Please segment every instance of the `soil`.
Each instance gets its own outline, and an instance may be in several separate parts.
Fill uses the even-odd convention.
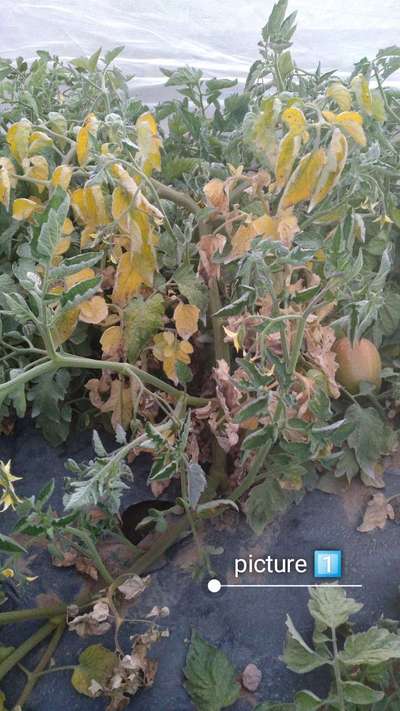
[[[161,661],[154,686],[139,693],[127,707],[136,711],[189,711],[194,708],[182,685],[182,675],[191,628],[195,628],[210,642],[225,651],[240,673],[251,662],[263,671],[261,685],[252,700],[290,701],[296,689],[311,688],[316,694],[326,691],[327,679],[320,671],[302,676],[289,672],[280,660],[285,638],[285,620],[287,612],[306,639],[310,639],[312,624],[307,608],[308,589],[226,588],[214,595],[207,590],[207,578],[201,582],[193,580],[190,573],[196,551],[191,538],[174,546],[167,560],[160,561],[152,575],[152,583],[142,596],[137,607],[137,616],[142,617],[154,605],[170,607],[170,616],[164,621],[172,634],[154,648],[154,655]],[[398,548],[400,530],[396,522],[389,522],[384,529],[367,534],[356,532],[370,493],[356,483],[345,495],[335,496],[313,491],[258,538],[251,532],[243,518],[232,512],[212,524],[202,534],[204,540],[222,553],[212,557],[215,578],[234,584],[234,558],[241,557],[303,558],[311,563],[314,549],[342,549],[344,558],[343,584],[358,584],[364,587],[348,592],[365,604],[356,619],[356,629],[363,629],[376,621],[380,614],[394,618],[400,614],[398,587],[400,580]],[[30,421],[19,421],[14,436],[0,438],[0,460],[13,460],[13,471],[24,479],[18,483],[18,494],[33,495],[51,477],[56,478],[55,509],[62,510],[63,463],[66,457],[82,460],[93,456],[89,432],[77,435],[65,446],[55,450],[46,443]],[[46,549],[38,547],[33,551],[32,570],[38,579],[22,590],[16,604],[22,607],[36,605],[38,594],[53,594],[69,602],[85,582],[73,569],[51,566]],[[70,671],[50,675],[35,687],[28,706],[29,711],[60,710],[100,711],[105,705],[103,700],[91,700],[76,693],[69,682]],[[73,633],[65,635],[56,655],[56,664],[75,664],[80,652],[89,644],[100,642],[112,645],[111,636],[82,638]],[[124,500],[124,508],[150,497],[146,484],[147,460],[141,459],[134,466],[135,481]],[[311,572],[300,575],[242,575],[241,583],[315,583]],[[0,644],[15,645],[37,628],[37,623],[25,623],[0,629]],[[23,672],[13,670],[2,684],[11,708],[24,682]],[[400,492],[400,469],[391,469],[385,474],[387,495]],[[120,638],[129,647],[129,635],[138,630],[137,626],[126,624]],[[237,701],[233,711],[249,711],[249,697]],[[2,516],[2,531],[11,530],[13,514]],[[25,661],[28,668],[34,665],[37,652]],[[10,600],[1,610],[11,609],[13,604]]]

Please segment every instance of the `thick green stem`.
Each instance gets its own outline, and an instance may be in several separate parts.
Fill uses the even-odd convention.
[[[29,370],[16,376],[13,380],[0,384],[0,395],[6,395],[17,387],[26,383],[46,373],[57,371],[60,368],[76,368],[100,370],[112,370],[128,377],[135,376],[140,379],[143,383],[150,385],[169,394],[175,398],[181,397],[185,394],[173,386],[150,374],[133,365],[110,361],[104,361],[70,355],[63,355],[57,354],[55,358],[39,365],[33,367]],[[208,399],[185,395],[187,404],[196,407],[200,407],[208,404]]]
[[[35,686],[43,672],[49,664],[56,650],[64,632],[65,626],[65,622],[63,619],[56,628],[54,633],[42,657],[33,672],[29,673],[27,682],[18,699],[16,706],[22,709],[27,702]]]
[[[190,213],[196,214],[200,211],[200,207],[197,204],[188,194],[180,192],[173,188],[164,184],[153,178],[150,178],[151,182],[156,190],[160,198],[169,200],[177,205],[186,208]]]
[[[346,711],[341,677],[340,670],[338,655],[338,648],[337,643],[336,630],[332,627],[332,641],[334,656],[333,664],[335,677],[336,687],[337,694],[340,711]]]
[[[2,680],[11,669],[19,662],[33,649],[54,631],[55,624],[52,622],[47,622],[10,654],[0,665],[0,680]]]

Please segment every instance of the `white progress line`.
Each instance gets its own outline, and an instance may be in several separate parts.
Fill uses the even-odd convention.
[[[221,584],[221,588],[308,588],[313,587],[317,588],[321,587],[338,588],[361,588],[364,586],[360,584],[342,584],[332,584],[326,583],[328,584]]]

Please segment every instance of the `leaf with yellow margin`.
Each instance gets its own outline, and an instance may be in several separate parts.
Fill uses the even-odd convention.
[[[52,338],[55,346],[57,347],[61,345],[71,337],[77,325],[79,313],[79,306],[62,311],[59,315],[57,315],[51,327]]]
[[[53,139],[43,132],[39,131],[34,131],[29,138],[29,147],[28,151],[30,157],[53,145]]]
[[[28,156],[29,138],[31,131],[31,123],[25,119],[22,120],[10,126],[7,132],[7,142],[10,146],[10,150],[14,158],[20,163]]]
[[[11,188],[10,179],[8,171],[4,167],[0,167],[0,203],[3,204],[7,211],[9,209]]]
[[[351,93],[340,81],[337,81],[330,83],[326,90],[326,96],[334,100],[339,107],[341,111],[347,111],[351,109],[352,105],[352,98]]]
[[[114,360],[119,360],[121,356],[123,348],[123,332],[121,326],[114,325],[116,326],[111,326],[104,331],[100,339],[103,355]]]
[[[329,111],[323,111],[322,113],[325,119],[330,123],[332,123],[338,126],[354,139],[358,144],[364,147],[367,143],[367,141],[363,127],[363,118],[358,112],[348,111],[343,112],[337,115]]]
[[[124,306],[132,297],[137,294],[143,282],[142,276],[139,270],[138,257],[137,253],[128,252],[124,252],[121,257],[118,264],[112,296],[112,301],[120,306]]]
[[[348,147],[346,138],[337,127],[333,132],[331,142],[327,154],[327,160],[313,191],[308,211],[309,212],[326,197],[331,190],[335,187],[338,182],[344,168],[347,159]]]
[[[36,180],[47,181],[49,174],[49,168],[48,163],[45,157],[39,155],[35,155],[30,158],[30,166],[26,172],[26,176],[32,178]],[[47,187],[44,185],[37,184],[36,186],[39,193],[42,193]]]
[[[279,192],[285,185],[289,177],[301,146],[301,135],[289,131],[281,140],[279,146],[275,169],[276,185],[276,191]]]
[[[362,74],[358,74],[351,82],[351,86],[356,96],[357,101],[362,110],[367,114],[370,115],[372,114],[372,98],[371,93],[369,87],[369,82]]]
[[[92,138],[96,137],[98,123],[94,114],[89,114],[86,118],[82,127],[78,131],[76,141],[76,152],[78,161],[81,166],[85,165],[89,159],[90,155],[91,141]]]
[[[149,176],[154,169],[161,170],[161,157],[160,150],[162,142],[158,134],[157,124],[152,114],[149,112],[143,114],[137,119],[136,123],[137,139],[139,147],[139,155],[141,159],[143,171]]]
[[[73,274],[67,275],[64,280],[65,288],[67,290],[71,289],[75,285],[82,281],[89,280],[87,279],[92,279],[95,277],[95,273],[93,269],[86,267],[77,272]]]
[[[67,165],[60,165],[55,168],[51,180],[53,186],[59,186],[66,190],[68,189],[72,176],[72,167]]]
[[[163,363],[163,369],[168,378],[169,378],[177,384],[178,380],[176,369],[177,361],[189,365],[190,363],[190,356],[193,351],[193,346],[187,341],[178,341],[174,333],[170,331],[165,331],[154,336],[154,342],[153,353],[155,357]]]
[[[13,214],[12,212],[13,219],[21,221],[29,219],[35,212],[41,209],[41,207],[38,203],[33,200],[26,198],[17,198],[13,204]]]
[[[313,191],[321,171],[327,160],[324,149],[320,148],[304,156],[291,176],[286,186],[280,202],[280,209],[284,209],[305,200],[309,200]]]
[[[81,303],[80,307],[79,320],[91,324],[99,324],[107,318],[108,314],[108,307],[104,297],[96,295],[90,299]]]
[[[175,309],[173,318],[174,318],[176,329],[179,336],[185,340],[188,340],[198,329],[198,322],[200,314],[200,311],[198,307],[190,304],[179,303]]]

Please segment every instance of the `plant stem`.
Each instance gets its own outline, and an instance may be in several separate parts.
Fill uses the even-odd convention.
[[[11,669],[33,649],[54,631],[55,626],[54,622],[49,621],[41,627],[8,656],[0,665],[0,680],[2,680]]]
[[[93,541],[87,531],[80,530],[70,526],[66,526],[65,531],[78,538],[84,543],[98,571],[108,585],[113,584],[113,579],[102,560]]]
[[[21,710],[27,702],[36,684],[51,660],[55,652],[62,637],[65,627],[65,620],[63,619],[56,628],[45,652],[33,672],[29,673],[28,680],[17,701],[16,706],[20,706]]]
[[[341,678],[339,662],[338,655],[338,650],[336,632],[335,628],[331,628],[332,630],[332,641],[334,657],[333,663],[336,685],[336,690],[337,692],[340,711],[346,711],[344,699],[342,682]]]
[[[30,620],[51,618],[65,613],[67,608],[66,603],[49,607],[28,608],[21,610],[17,610],[0,613],[0,625],[10,624]]]
[[[169,200],[177,205],[186,208],[190,213],[196,214],[199,212],[200,208],[194,200],[187,194],[165,185],[154,178],[150,178],[151,182],[156,190],[160,198],[163,199]]]

